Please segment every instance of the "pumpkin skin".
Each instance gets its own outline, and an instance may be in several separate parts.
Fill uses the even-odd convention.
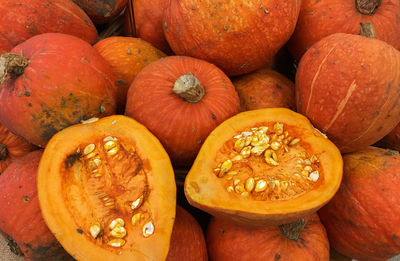
[[[28,261],[43,260],[75,260],[67,254],[47,227],[43,219],[39,205],[37,193],[36,179],[38,166],[43,152],[42,150],[37,150],[15,160],[10,165],[3,173],[0,177],[0,230],[16,243],[21,251],[24,255],[24,259]]]
[[[34,150],[35,146],[29,143],[24,139],[12,133],[4,126],[0,123],[0,175],[7,167],[13,161],[17,158],[21,157]]]
[[[338,33],[324,38],[310,48],[304,55],[299,64],[296,76],[296,95],[297,111],[307,116],[318,129],[325,133],[339,148],[343,153],[357,151],[378,141],[391,131],[400,120],[400,107],[398,103],[400,92],[400,75],[398,71],[400,63],[400,54],[396,49],[382,41],[368,38],[363,36]]]
[[[189,57],[170,56],[159,60],[145,67],[136,77],[128,91],[126,109],[125,114],[139,121],[158,137],[168,153],[175,166],[190,166],[203,142],[211,131],[223,121],[239,112],[239,98],[229,78],[217,67],[205,61]],[[203,95],[198,102],[184,100],[181,96],[172,91],[175,86],[184,75],[192,75],[199,81],[203,88]]]
[[[271,69],[262,69],[255,72],[235,78],[232,81],[239,96],[240,100],[241,111],[253,110],[265,108],[284,107],[295,111],[295,100],[294,83],[281,74]]]
[[[54,33],[63,33],[76,36],[90,43],[94,43],[97,39],[97,31],[90,19],[84,12],[84,11],[75,4],[70,1],[60,0],[19,0],[17,4],[15,0],[2,0],[0,4],[0,31],[2,32],[0,36],[0,54],[8,52],[15,46],[23,42],[33,36],[40,34],[53,32]]]
[[[11,131],[23,137],[30,142],[41,147],[45,146],[48,140],[58,131],[68,126],[95,116],[100,117],[115,113],[116,106],[115,81],[108,64],[90,44],[76,37],[63,34],[49,33],[32,37],[23,43],[15,47],[12,52],[30,60],[20,76],[12,76],[8,75],[0,86],[0,121]]]
[[[303,261],[312,261],[329,260],[329,244],[325,229],[321,223],[316,213],[306,217],[297,224],[292,226],[297,230],[287,233],[285,226],[270,226],[254,228],[239,225],[217,218],[212,218],[207,229],[207,243],[210,259],[214,261],[226,261],[230,260],[247,261],[278,260],[283,261],[290,261],[294,260]],[[286,225],[287,229],[290,226]]]
[[[163,12],[169,4],[169,1],[163,0],[150,1],[144,0],[133,0],[134,22],[136,34],[137,36],[153,45],[157,48],[168,54],[172,54],[172,50],[171,50],[167,41],[164,35],[163,28]]]
[[[225,121],[212,131],[202,146],[194,163],[185,179],[184,188],[186,198],[190,204],[212,215],[240,224],[251,226],[261,226],[278,225],[293,222],[315,212],[331,199],[339,187],[342,174],[342,163],[341,154],[334,144],[313,127],[307,118],[300,114],[285,108],[267,108],[239,113]],[[248,146],[253,150],[253,146],[242,144],[238,151],[236,146],[250,137],[252,142],[254,137],[265,127],[268,138],[266,147],[258,157],[254,152],[243,153]],[[288,140],[280,140],[274,127],[278,124],[283,125],[281,132],[288,131]],[[274,166],[270,158],[273,152],[277,153]],[[315,172],[319,173],[319,177],[312,179]],[[265,159],[269,150],[268,165]],[[307,169],[303,163],[310,166]],[[255,144],[254,147],[264,146]],[[248,180],[253,186],[248,185]],[[274,145],[277,141],[280,145]]]
[[[324,207],[319,212],[321,220],[327,230],[329,240],[332,246],[339,252],[351,258],[364,261],[386,260],[400,253],[400,206],[400,194],[398,188],[400,184],[400,179],[398,172],[400,165],[400,156],[398,152],[374,147],[369,147],[360,151],[344,155],[344,172],[342,185],[332,200]]]
[[[104,260],[165,260],[168,252],[175,214],[176,192],[173,170],[168,156],[158,140],[142,125],[128,117],[119,114],[99,119],[93,119],[85,123],[68,127],[54,135],[46,147],[39,166],[38,175],[38,194],[43,216],[49,228],[64,248],[76,259],[81,261]],[[119,234],[126,243],[119,245],[108,245],[118,238],[109,227],[120,218],[124,221],[125,235]],[[98,226],[99,230],[93,230],[94,226]]]
[[[111,67],[111,71],[116,78],[115,84],[117,87],[118,111],[123,112],[125,108],[127,91],[129,87],[138,73],[148,64],[161,58],[166,56],[165,54],[148,43],[138,38],[129,37],[113,36],[104,39],[98,42],[93,46],[108,63]]]
[[[120,13],[127,4],[128,0],[72,0],[83,9],[95,24],[103,24],[109,22]]]
[[[296,28],[288,44],[289,49],[294,57],[299,61],[303,54],[315,43],[327,36],[336,33],[360,34],[360,22],[371,22],[375,28],[377,38],[388,43],[397,49],[400,49],[400,6],[399,1],[393,0],[381,0],[383,1],[367,0],[346,1],[336,0],[318,1],[310,0],[303,0]],[[357,3],[360,3],[360,10],[358,12]],[[366,5],[367,7],[361,8],[362,5]]]
[[[163,23],[164,34],[174,54],[194,57],[208,61],[218,66],[229,76],[240,75],[256,70],[268,62],[289,39],[294,30],[300,9],[300,1],[288,1],[268,0],[256,1],[252,0],[245,3],[238,1],[221,2],[216,0],[208,1],[198,1],[194,2],[189,0],[171,0],[164,13]]]
[[[171,237],[171,242],[168,254],[166,261],[179,261],[183,260],[192,261],[207,261],[208,259],[207,249],[203,231],[199,224],[193,216],[183,208],[178,205],[176,207],[176,215]]]

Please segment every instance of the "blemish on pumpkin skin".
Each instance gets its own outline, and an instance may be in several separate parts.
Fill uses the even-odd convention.
[[[23,195],[22,202],[26,203],[30,201],[30,200],[29,196],[24,196]]]
[[[279,260],[281,256],[280,255],[279,253],[276,253],[274,257],[274,259],[275,261]]]
[[[83,230],[79,228],[75,230],[80,234],[83,234]]]
[[[211,116],[213,120],[214,119],[215,121],[216,117],[212,112]]]

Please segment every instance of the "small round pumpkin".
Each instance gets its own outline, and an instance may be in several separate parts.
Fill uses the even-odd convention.
[[[240,1],[230,1],[222,3],[220,0],[200,1],[194,2],[190,0],[171,0],[163,15],[163,22],[164,34],[174,54],[194,57],[208,61],[218,66],[229,76],[241,75],[258,69],[268,62],[289,39],[295,28],[300,8],[301,2],[297,0],[293,1],[265,0],[258,1],[252,0],[244,2]]]
[[[220,124],[207,138],[185,180],[184,187],[186,197],[191,205],[209,213],[214,216],[228,219],[237,223],[254,226],[278,225],[293,222],[315,212],[329,201],[338,189],[341,181],[342,173],[342,157],[337,147],[316,129],[312,125],[308,119],[302,115],[285,108],[268,108],[243,112],[232,117]]]
[[[294,83],[281,74],[271,69],[262,69],[249,74],[235,78],[232,81],[239,96],[240,100],[241,111],[253,110],[265,108],[284,107],[293,110],[295,109],[295,94],[294,90],[295,88]]]
[[[296,93],[297,111],[307,116],[315,126],[329,137],[339,148],[343,153],[356,151],[366,147],[378,141],[391,131],[400,120],[400,107],[398,103],[400,96],[400,74],[398,69],[400,65],[400,52],[383,41],[363,36],[339,33],[324,38],[310,48],[301,59],[296,76]],[[363,24],[365,30],[373,35],[373,27],[369,24]]]
[[[39,205],[38,199],[36,178],[39,162],[43,153],[43,150],[37,150],[15,160],[10,165],[3,173],[0,177],[0,231],[5,234],[7,239],[15,245],[13,250],[23,255],[26,261],[49,260],[71,261],[75,260],[67,254],[50,231],[43,219]]]
[[[119,14],[120,14],[123,9],[127,4],[128,0],[73,0],[76,4],[80,6],[88,15],[92,21],[96,24],[103,24],[109,22]]]
[[[232,260],[249,261],[279,260],[280,261],[329,261],[329,244],[325,229],[321,223],[317,214],[313,214],[295,222],[278,226],[268,226],[256,228],[241,226],[219,218],[212,218],[207,229],[207,243],[210,259],[214,261],[228,261]]]
[[[163,260],[167,257],[175,215],[176,189],[173,170],[168,156],[160,143],[145,127],[129,117],[118,115],[114,115],[100,119],[94,119],[67,128],[54,135],[45,148],[38,170],[38,187],[39,201],[43,216],[49,228],[64,248],[76,259],[82,261],[135,260],[139,261],[150,260]]]
[[[12,133],[4,126],[0,123],[0,175],[6,169],[9,164],[17,158],[21,157],[27,154],[31,151],[35,149],[35,146],[31,144],[24,139]]]
[[[98,42],[93,46],[109,64],[112,72],[116,78],[118,108],[118,112],[123,112],[125,108],[127,91],[129,87],[138,73],[147,65],[154,61],[166,56],[165,54],[150,44],[138,38],[117,36],[113,36],[104,39]]]
[[[384,261],[400,253],[400,194],[399,190],[400,182],[399,172],[400,168],[400,156],[398,152],[374,147],[370,147],[356,152],[343,155],[344,165],[343,181],[338,191],[331,201],[319,211],[321,220],[327,230],[329,240],[332,246],[339,252],[349,257],[362,261]]]
[[[336,33],[360,34],[360,23],[371,22],[375,26],[377,38],[388,43],[397,49],[400,49],[400,5],[399,1],[393,0],[355,0],[351,1],[333,0],[318,1],[312,0],[302,0],[301,8],[296,28],[289,42],[288,47],[295,58],[299,60],[306,51],[315,43],[327,36]]]
[[[88,43],[76,37],[64,34],[49,33],[35,36],[14,48],[11,53],[2,54],[0,58],[0,64],[5,70],[0,73],[0,121],[11,131],[23,137],[28,141],[43,148],[50,138],[58,131],[68,126],[93,117],[99,117],[114,114],[116,109],[115,79],[108,64],[98,52]]]
[[[203,231],[196,219],[188,212],[183,208],[178,205],[176,207],[176,214],[173,229],[172,231],[170,247],[166,261],[207,261],[208,259],[207,249]]]
[[[223,121],[239,112],[239,98],[229,78],[217,67],[205,61],[189,57],[171,56],[159,60],[147,66],[136,76],[135,80],[129,88],[125,113],[145,125],[151,132],[155,134],[164,146],[175,166],[190,166],[202,144],[210,132]]]

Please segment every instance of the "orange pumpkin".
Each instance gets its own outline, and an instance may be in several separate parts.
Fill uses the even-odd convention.
[[[207,229],[207,243],[210,259],[214,261],[228,261],[232,260],[245,261],[258,261],[271,260],[288,261],[314,261],[329,260],[329,244],[325,229],[319,220],[318,215],[314,214],[292,223],[278,226],[270,226],[255,228],[242,226],[217,218],[211,219]]]
[[[300,1],[263,0],[259,1],[252,0],[244,2],[240,1],[232,1],[222,2],[218,0],[202,1],[193,2],[192,0],[171,0],[163,15],[163,22],[164,34],[174,54],[194,57],[208,61],[218,66],[229,76],[240,75],[256,70],[268,62],[289,39],[295,28],[300,8]]]
[[[113,36],[104,39],[96,43],[94,47],[109,64],[112,72],[116,78],[117,93],[118,111],[123,112],[125,108],[127,91],[137,74],[146,66],[152,62],[166,56],[165,54],[154,47],[150,44],[138,38],[117,36]]]
[[[229,78],[217,67],[207,62],[189,57],[170,56],[154,62],[143,69],[129,88],[125,115],[132,117],[146,126],[151,132],[155,134],[164,146],[175,165],[191,165],[201,145],[212,130],[227,118],[239,112],[239,98]]]

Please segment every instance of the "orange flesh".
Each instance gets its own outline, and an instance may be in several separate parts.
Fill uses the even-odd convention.
[[[143,228],[148,222],[152,222],[155,231],[157,228],[153,221],[150,205],[145,201],[150,193],[147,175],[151,170],[149,165],[142,161],[136,153],[134,145],[128,144],[116,137],[105,137],[90,143],[81,144],[76,151],[68,156],[65,161],[62,186],[63,198],[71,217],[73,217],[77,229],[95,243],[110,251],[117,252],[124,248],[135,248],[135,238],[143,238],[151,235],[144,235]],[[111,234],[112,229],[109,228],[111,222],[120,217],[124,222],[123,227],[126,231],[126,235],[116,237]],[[91,233],[91,229],[96,223],[100,225],[100,232],[94,237]],[[139,213],[142,215],[133,225],[131,217]],[[123,239],[122,244],[111,246],[110,241]],[[138,204],[132,206],[133,201]],[[88,147],[94,147],[93,151]]]
[[[297,143],[291,144],[297,137],[301,137],[301,134],[297,133],[295,127],[275,122],[255,124],[253,128],[244,129],[241,133],[238,133],[224,144],[217,153],[214,174],[220,178],[221,184],[232,196],[241,197],[248,197],[254,200],[266,201],[271,200],[286,200],[296,198],[318,187],[323,183],[324,175],[323,171],[319,166],[318,155],[310,151],[311,146],[300,139]],[[240,143],[239,139],[248,140],[244,147],[248,146],[253,149],[256,146],[260,146],[260,142],[263,138],[267,148],[259,155],[252,153],[248,156],[239,156],[243,150],[243,146],[234,146]],[[268,156],[267,158],[276,158],[279,165],[274,165],[266,161],[264,153],[269,150],[274,156]],[[231,160],[233,166],[226,170],[221,172],[223,164],[226,160]],[[267,182],[264,188],[257,190],[257,183]],[[276,141],[280,144],[278,149],[272,149],[271,144]],[[253,185],[246,186],[246,181],[250,178],[254,179]],[[262,129],[268,128],[265,132],[259,130]],[[268,142],[264,139],[267,135]],[[254,137],[258,137],[258,139],[251,139]]]

